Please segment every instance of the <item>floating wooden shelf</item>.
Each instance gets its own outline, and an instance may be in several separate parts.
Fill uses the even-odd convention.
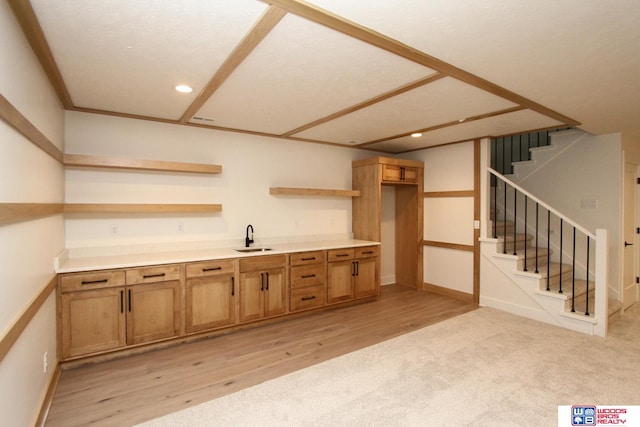
[[[64,204],[64,213],[74,214],[79,213],[172,213],[212,213],[221,212],[223,206],[219,204],[112,204],[101,203],[97,204]]]
[[[97,156],[74,154],[64,154],[64,165],[66,166],[129,169],[177,172],[212,174],[220,174],[222,171],[222,166],[218,165],[194,163],[175,162],[165,161],[132,159]]]
[[[281,195],[304,196],[315,196],[338,197],[356,197],[360,196],[360,190],[346,190],[324,189],[302,188],[280,187],[270,187],[270,195]]]

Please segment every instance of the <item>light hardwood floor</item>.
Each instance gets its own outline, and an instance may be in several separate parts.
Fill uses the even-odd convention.
[[[379,301],[327,311],[217,337],[111,361],[63,371],[47,421],[45,426],[131,425],[151,419],[234,392],[312,365],[473,310],[477,306],[435,294],[392,285],[383,287],[382,297]]]

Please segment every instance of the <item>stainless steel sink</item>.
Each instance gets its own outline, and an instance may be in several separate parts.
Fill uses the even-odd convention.
[[[254,247],[251,247],[247,248],[235,249],[235,251],[245,253],[258,252],[262,252],[269,251],[272,249],[270,248],[262,248]]]

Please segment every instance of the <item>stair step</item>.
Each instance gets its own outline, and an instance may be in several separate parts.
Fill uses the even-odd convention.
[[[533,239],[533,235],[521,233],[509,233],[505,236],[499,234],[498,239],[500,243],[498,246],[498,251],[504,252],[506,246],[507,253],[513,253],[514,249],[514,240],[515,242],[515,248],[516,252],[523,251],[525,246],[530,247],[530,243]]]

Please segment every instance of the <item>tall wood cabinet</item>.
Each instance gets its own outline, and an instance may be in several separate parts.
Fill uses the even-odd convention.
[[[354,238],[381,242],[382,207],[382,185],[393,186],[395,190],[395,272],[397,283],[421,289],[423,281],[423,209],[424,192],[423,188],[424,172],[424,162],[382,157],[354,161],[352,165],[352,188],[361,192],[359,197],[353,198],[352,219]]]

